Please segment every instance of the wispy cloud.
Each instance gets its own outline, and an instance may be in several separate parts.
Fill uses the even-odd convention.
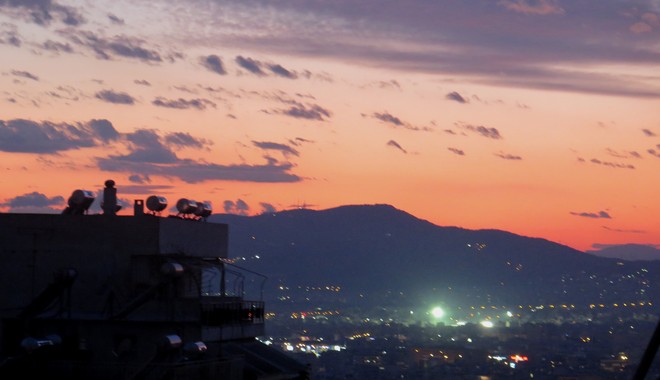
[[[116,104],[133,105],[136,99],[127,93],[123,92],[117,92],[113,90],[103,90],[96,93],[95,97],[106,102]]]
[[[448,93],[445,97],[450,100],[460,103],[464,104],[468,102],[469,101],[457,92],[453,91],[453,92]]]
[[[109,20],[112,24],[119,25],[124,25],[125,23],[124,19],[121,18],[113,14],[108,13],[107,16]]]
[[[216,104],[212,101],[207,99],[202,98],[186,99],[182,98],[174,99],[169,99],[162,97],[158,97],[152,101],[153,105],[160,107],[176,109],[191,109],[204,110],[208,107],[216,108]]]
[[[391,126],[404,128],[409,130],[420,131],[430,131],[431,129],[427,127],[418,127],[409,123],[404,121],[398,117],[393,115],[386,111],[382,112],[374,112],[371,117]]]
[[[317,104],[304,104],[296,102],[297,103],[293,105],[286,109],[282,109],[277,111],[278,113],[295,118],[312,120],[323,121],[332,116],[331,112]]]
[[[397,142],[393,140],[389,140],[386,145],[394,148],[397,149],[405,154],[407,154],[407,151]]]
[[[207,139],[195,137],[187,132],[173,132],[165,135],[164,139],[164,143],[171,147],[178,148],[191,148],[202,149],[214,144],[212,141]]]
[[[590,160],[591,163],[598,165],[614,168],[635,169],[635,166],[631,164],[620,163],[608,161],[603,161],[595,158]]]
[[[200,57],[200,61],[202,65],[210,71],[220,75],[226,75],[226,71],[222,60],[220,56],[214,55],[209,55],[207,56]]]
[[[642,129],[642,131],[646,136],[651,137],[655,137],[656,135],[656,133],[648,129]]]
[[[291,155],[295,156],[299,156],[299,152],[293,148],[285,144],[278,143],[265,141],[252,141],[253,145],[261,149],[266,150],[273,150],[281,152],[285,157]]]
[[[387,112],[384,112],[380,113],[377,112],[372,114],[373,117],[381,121],[398,127],[401,126],[405,126],[404,122],[402,120],[395,116]]]
[[[133,174],[128,177],[129,181],[136,184],[144,184],[149,183],[151,182],[151,178],[147,175],[141,174]]]
[[[562,14],[565,12],[559,5],[557,0],[501,0],[497,3],[509,10],[519,13],[531,15],[545,15]]]
[[[52,21],[57,21],[70,26],[78,26],[85,22],[84,18],[76,8],[62,5],[57,0],[30,0],[26,1],[16,0],[2,0],[0,3],[0,11],[4,8],[15,17],[22,18],[43,26],[49,25]]]
[[[480,135],[487,138],[494,139],[503,139],[498,129],[491,127],[487,127],[479,125],[477,126],[469,124],[461,123],[456,123],[459,127],[466,130]]]
[[[345,2],[301,2],[293,0],[278,1],[278,7],[269,6],[266,0],[251,0],[247,2],[223,2],[222,10],[203,16],[211,20],[222,19],[242,25],[244,30],[208,31],[202,38],[220,38],[237,46],[262,52],[317,58],[330,58],[340,61],[407,71],[471,77],[474,82],[489,85],[639,97],[660,97],[660,87],[642,74],[636,73],[634,68],[655,65],[660,59],[660,52],[647,48],[650,41],[630,32],[631,17],[640,14],[639,22],[649,25],[650,20],[640,18],[645,13],[657,14],[651,2],[637,2],[626,7],[619,2],[584,3],[553,0],[506,0],[476,3],[470,2],[393,2],[386,4],[376,0],[361,1],[359,5]],[[633,69],[607,73],[588,69],[589,65],[627,65]],[[604,36],[615,30],[620,37],[616,42]],[[263,19],[277,20],[277,23],[256,22]],[[343,29],[338,25],[353,25]],[[583,28],[586,22],[591,28]],[[479,20],[473,23],[464,20]]]
[[[494,153],[495,155],[496,156],[506,160],[522,160],[522,157],[517,155],[516,155],[500,152],[496,153]]]
[[[163,57],[161,53],[155,49],[146,46],[147,42],[139,38],[121,35],[115,36],[108,38],[89,31],[84,31],[72,29],[69,29],[59,32],[66,38],[75,45],[89,49],[98,59],[108,60],[119,57],[124,58],[134,59],[148,63],[158,63],[163,61]]]
[[[248,57],[238,56],[235,59],[235,61],[239,66],[248,71],[256,75],[262,76],[266,75],[262,68],[262,64],[258,61]]]
[[[660,145],[659,143],[656,147],[658,150],[652,148],[647,150],[647,154],[648,153],[653,156],[660,158]]]
[[[647,233],[647,231],[635,229],[625,229],[613,228],[605,226],[602,226],[603,229],[614,232],[623,233],[643,234]]]
[[[70,150],[102,145],[119,138],[119,134],[108,120],[93,120],[83,123],[55,123],[47,121],[39,122],[22,119],[14,119],[6,121],[0,120],[0,151],[19,153],[39,153],[50,154]]]
[[[39,81],[39,78],[35,75],[31,73],[26,71],[12,70],[11,73],[13,76],[20,77],[36,81]]]
[[[464,156],[465,154],[465,152],[463,150],[451,147],[448,147],[448,150],[457,155]]]
[[[52,40],[49,39],[43,43],[41,47],[45,50],[54,53],[70,53],[68,54],[74,53],[74,50],[70,43],[66,43]]]
[[[178,157],[174,148],[208,146],[211,142],[181,133],[171,133],[163,135],[156,130],[140,129],[122,136],[128,149],[128,153],[95,158],[97,165],[101,170],[130,174],[139,173],[150,178],[154,176],[160,176],[178,178],[189,183],[196,183],[213,180],[224,180],[254,182],[299,182],[301,178],[290,172],[294,165],[290,163],[279,163],[270,159],[266,164],[250,164],[228,165],[211,163]]]
[[[278,64],[267,64],[268,69],[274,74],[278,76],[286,78],[293,79],[297,78],[297,74],[296,73],[285,68],[282,65]]]
[[[610,219],[612,218],[610,214],[608,212],[604,211],[600,211],[595,213],[593,212],[570,212],[571,215],[589,218],[593,218],[597,219],[601,218],[606,219]]]

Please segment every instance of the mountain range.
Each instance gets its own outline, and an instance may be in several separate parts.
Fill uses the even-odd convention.
[[[658,299],[658,281],[660,277],[660,262],[639,262],[594,256],[548,240],[522,236],[499,230],[470,230],[457,227],[438,226],[388,205],[354,205],[322,210],[297,209],[253,216],[218,214],[210,216],[208,221],[229,224],[229,252],[237,266],[265,275],[268,279],[263,289],[265,300],[304,297],[306,301],[330,302],[323,289],[341,289],[339,300],[345,303],[358,302],[375,305],[392,304],[399,302],[426,302],[430,299],[441,298],[455,304],[477,304],[508,305],[556,303],[597,303],[634,302]]]

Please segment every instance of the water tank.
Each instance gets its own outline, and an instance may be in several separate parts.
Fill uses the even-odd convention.
[[[179,213],[184,214],[194,214],[197,209],[197,202],[193,200],[191,200],[184,198],[182,198],[177,201],[176,207]]]
[[[163,210],[167,207],[167,199],[161,196],[152,195],[147,198],[146,205],[149,210],[155,212],[159,212]]]
[[[198,202],[197,207],[195,211],[195,215],[200,217],[205,218],[211,215],[212,213],[212,207],[210,203],[208,202]]]
[[[69,207],[76,209],[86,210],[90,207],[93,202],[95,198],[94,194],[91,191],[78,189],[74,191],[70,197],[69,196],[68,203]]]

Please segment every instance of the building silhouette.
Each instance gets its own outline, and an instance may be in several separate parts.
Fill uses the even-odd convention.
[[[264,305],[260,294],[246,300],[243,284],[251,276],[262,282],[264,277],[228,265],[228,225],[204,222],[210,210],[206,204],[202,214],[196,214],[194,208],[182,209],[177,216],[163,217],[157,215],[155,204],[162,206],[162,198],[145,212],[143,200],[135,200],[133,216],[115,215],[118,209],[114,182],[106,181],[101,214],[91,215],[86,212],[94,198],[90,192],[74,192],[62,214],[0,214],[0,378],[133,379],[300,379],[309,377],[305,366],[254,338],[264,334]]]

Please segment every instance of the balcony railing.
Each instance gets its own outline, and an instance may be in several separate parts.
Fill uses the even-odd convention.
[[[201,306],[201,324],[211,326],[219,326],[237,324],[246,325],[259,324],[263,324],[264,320],[264,302],[260,301],[247,301],[232,297],[227,298],[225,297],[204,297]]]

